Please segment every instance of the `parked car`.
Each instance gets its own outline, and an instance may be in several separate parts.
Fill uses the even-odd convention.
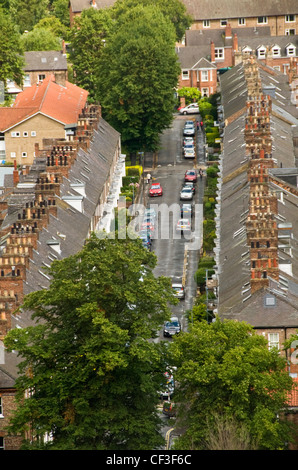
[[[193,144],[194,146],[194,138],[191,136],[184,136],[183,141],[183,146],[187,145],[188,144]]]
[[[162,196],[163,192],[162,185],[161,187],[160,183],[153,183],[150,188],[149,190],[149,194],[151,197],[158,196]]]
[[[191,181],[196,182],[197,180],[197,171],[194,169],[190,170],[187,170],[185,174],[184,180],[187,181]]]
[[[183,187],[180,193],[180,200],[192,200],[193,198],[193,192],[191,188],[187,188]]]
[[[195,134],[195,126],[193,122],[191,121],[187,121],[184,126],[183,133],[184,136],[194,136]]]
[[[182,187],[182,188],[186,188],[188,187],[192,189],[194,195],[195,193],[195,186],[194,182],[184,182],[184,183]]]
[[[168,372],[165,372],[164,375],[166,379],[166,382],[164,390],[160,392],[159,393],[160,398],[164,400],[170,400],[172,399],[175,387],[175,385],[174,378],[172,374]]]
[[[179,113],[185,115],[190,114],[199,113],[199,107],[198,103],[192,103],[182,108],[180,108]]]
[[[185,153],[185,151],[190,150],[195,152],[195,148],[194,144],[188,143],[186,143],[183,147],[183,153]]]
[[[184,152],[184,158],[189,159],[194,159],[196,155],[194,149],[186,149]]]
[[[165,322],[163,332],[163,336],[166,337],[171,337],[181,332],[181,324],[178,318],[179,317],[171,317],[170,321]]]
[[[185,203],[181,205],[181,218],[191,218],[193,214],[192,205],[193,204]]]
[[[186,231],[190,231],[191,229],[191,223],[189,218],[184,218],[186,219],[179,219],[176,226],[176,230],[182,232]]]
[[[184,287],[182,284],[183,283],[172,283],[172,288],[174,295],[180,299],[184,299],[185,298],[185,294]]]

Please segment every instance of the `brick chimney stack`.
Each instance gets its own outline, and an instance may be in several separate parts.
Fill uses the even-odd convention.
[[[210,46],[210,47],[211,63],[215,63],[215,45],[213,41],[211,41]]]
[[[14,162],[13,179],[13,183],[15,187],[19,182],[19,172],[18,172],[16,160]]]

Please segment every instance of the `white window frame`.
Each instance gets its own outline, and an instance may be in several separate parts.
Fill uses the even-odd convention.
[[[263,47],[261,47],[257,50],[258,58],[261,59],[262,59],[266,57],[266,49],[263,45]]]
[[[246,24],[246,20],[243,16],[243,18],[238,18],[238,25],[241,26]]]
[[[4,418],[3,409],[3,403],[1,395],[0,397],[0,418]]]
[[[288,46],[286,48],[288,58],[289,57],[295,56],[296,54],[296,47],[293,45]]]
[[[294,28],[289,28],[291,29],[286,29],[285,31],[285,35],[291,36],[292,35],[296,35],[296,29]]]
[[[22,152],[22,158],[27,158],[28,154],[27,156],[27,152]]]
[[[12,132],[11,133],[11,137],[15,137],[13,138],[17,137],[20,137],[20,132],[18,131],[14,131]]]
[[[209,80],[209,71],[207,70],[201,70],[200,73],[201,80],[199,81],[204,82],[208,82]]]
[[[268,333],[268,344],[269,350],[275,348],[279,349],[279,333]]]
[[[182,76],[182,80],[188,80],[189,78],[189,70],[182,70],[181,74]]]
[[[290,15],[285,15],[285,22],[287,23],[291,23],[296,21],[296,15],[294,14],[288,14]],[[293,17],[293,19],[291,19],[289,18]]]
[[[210,28],[210,20],[203,20],[203,28]]]
[[[209,95],[209,89],[208,87],[205,87],[201,88],[201,96],[204,97],[208,97]]]
[[[258,17],[257,18],[257,24],[267,24],[268,22],[268,17],[266,16],[260,16]]]
[[[274,46],[272,49],[272,56],[275,57],[280,57],[281,55],[281,48],[278,46]]]
[[[31,131],[31,137],[35,137],[36,135],[36,131]]]
[[[228,23],[228,20],[226,19],[221,19],[220,22],[220,27],[226,27]]]
[[[11,152],[10,154],[10,158],[16,158],[16,152]]]
[[[28,137],[29,135],[28,131],[24,131],[23,133],[23,137]]]
[[[215,60],[224,60],[224,48],[222,47],[215,47]]]
[[[44,74],[38,74],[38,83],[41,83],[46,77],[46,75]]]

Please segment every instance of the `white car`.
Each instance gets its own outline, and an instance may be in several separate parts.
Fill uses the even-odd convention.
[[[176,226],[176,230],[180,232],[186,231],[190,231],[191,230],[191,226],[190,219],[179,219]]]
[[[187,106],[179,110],[179,113],[184,115],[196,113],[199,113],[199,107],[198,103],[192,103]]]
[[[180,193],[180,200],[192,200],[193,198],[193,192],[192,188],[188,188],[182,188],[181,192]]]
[[[172,285],[172,289],[175,296],[180,299],[184,299],[185,297],[185,293],[184,288],[182,284],[183,283],[173,283]]]
[[[183,152],[184,154],[184,158],[193,159],[194,159],[196,155],[195,150],[194,148],[184,148]]]

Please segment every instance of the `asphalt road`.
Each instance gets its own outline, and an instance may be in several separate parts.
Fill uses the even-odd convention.
[[[176,116],[170,128],[165,130],[161,137],[161,147],[158,152],[156,168],[147,170],[151,173],[154,182],[160,182],[163,189],[163,197],[148,198],[149,185],[147,185],[146,194],[147,205],[158,205],[159,214],[158,229],[155,234],[152,247],[157,257],[157,265],[154,271],[155,276],[167,276],[174,280],[185,279],[185,299],[180,301],[178,305],[172,307],[173,314],[177,315],[181,321],[183,330],[187,329],[186,311],[192,308],[196,292],[196,284],[194,280],[194,274],[198,267],[199,251],[201,247],[203,214],[202,209],[202,204],[204,188],[204,178],[196,183],[196,191],[193,201],[196,209],[192,224],[192,232],[191,236],[177,234],[175,227],[178,218],[177,209],[181,205],[180,196],[180,190],[183,184],[185,171],[194,167],[204,167],[204,141],[202,132],[197,130],[196,137],[197,160],[185,160],[182,154],[183,127],[186,120],[192,119],[196,120],[197,116],[192,116]]]

